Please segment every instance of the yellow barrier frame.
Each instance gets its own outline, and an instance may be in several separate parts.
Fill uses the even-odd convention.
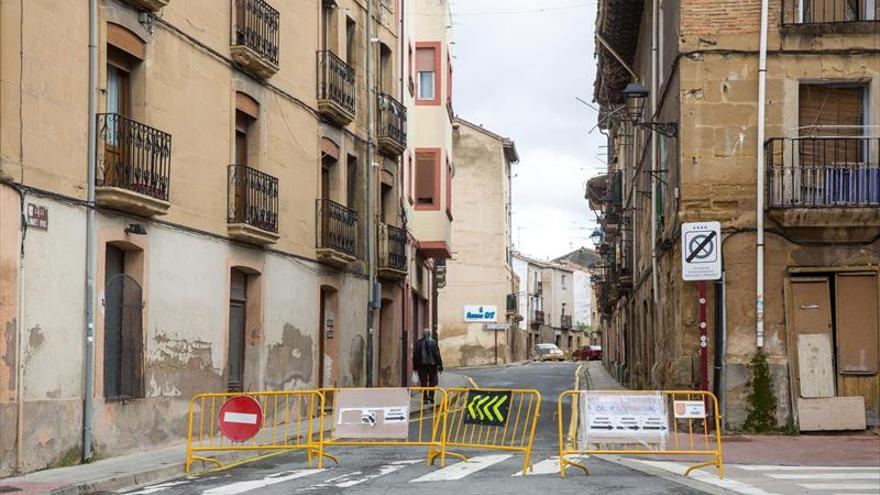
[[[693,470],[707,466],[713,466],[717,468],[719,478],[723,478],[722,440],[718,404],[717,398],[711,392],[688,390],[656,391],[636,390],[568,390],[560,394],[558,405],[558,430],[560,474],[563,478],[568,467],[577,467],[589,475],[589,470],[583,465],[567,459],[566,456],[577,455],[600,455],[604,454],[625,455],[704,455],[711,456],[711,460],[690,466],[683,475],[688,476]],[[679,400],[701,400],[712,405],[712,416],[714,420],[714,448],[710,448],[709,416],[708,411],[705,419],[676,419],[673,411],[670,411],[673,437],[673,450],[660,450],[615,448],[593,448],[579,449],[577,436],[578,422],[578,398],[587,392],[614,395],[662,394],[664,398],[672,401]],[[572,414],[568,437],[564,438],[564,404],[567,397],[571,397]],[[688,449],[680,449],[678,421],[686,421],[688,426]],[[694,440],[694,421],[702,423],[702,434],[705,448],[701,450]]]
[[[323,468],[323,428],[313,426],[313,420],[324,407],[324,395],[316,390],[298,390],[294,391],[270,391],[239,393],[203,393],[194,395],[189,403],[187,444],[185,472],[189,474],[193,462],[200,461],[217,465],[212,471],[221,470],[294,450],[306,450],[310,466],[314,457],[317,457],[317,468]],[[220,408],[225,401],[235,396],[248,396],[258,401],[262,407],[264,419],[260,430],[252,439],[242,442],[232,442],[219,433],[218,416]],[[237,451],[272,451],[267,454],[227,463],[199,454],[206,452],[232,452]],[[279,418],[279,403],[282,399],[282,414]],[[198,431],[196,432],[195,414],[198,414]]]
[[[341,389],[337,388],[330,388],[320,389],[322,396],[333,395],[329,402],[329,417],[325,409],[322,417],[322,424],[329,433],[329,438],[324,437],[323,442],[324,447],[343,446],[371,446],[428,447],[428,452],[426,464],[432,465],[436,459],[440,457],[441,467],[445,466],[446,452],[443,440],[446,430],[447,394],[445,390],[438,387],[407,387],[411,398],[414,393],[420,394],[418,398],[421,406],[418,412],[417,420],[418,438],[414,440],[352,439],[337,439],[333,438],[336,407],[336,393]],[[434,403],[429,407],[423,402],[428,393],[433,393]],[[430,439],[424,426],[426,420],[433,420],[430,426]],[[323,451],[323,455],[333,460],[338,464],[338,458]],[[409,422],[415,421],[414,415],[411,411]],[[464,459],[460,454],[448,453],[450,455]],[[325,422],[329,418],[329,425]]]
[[[522,452],[524,456],[522,473],[523,477],[531,466],[531,453],[541,406],[541,395],[539,391],[531,389],[454,388],[447,389],[448,406],[445,413],[451,416],[451,421],[447,418],[447,428],[443,440],[445,450],[451,447],[469,449],[482,449],[515,452]],[[466,403],[468,392],[511,392],[511,402],[508,411],[508,419],[503,426],[477,425],[469,425],[464,423]],[[516,411],[511,432],[510,413]],[[456,455],[466,460],[464,455],[448,452],[449,455]],[[523,408],[528,396],[524,414]],[[499,431],[501,435],[500,443],[498,439]],[[522,426],[520,429],[520,418],[522,418]]]

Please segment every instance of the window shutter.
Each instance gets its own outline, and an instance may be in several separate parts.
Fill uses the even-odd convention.
[[[433,204],[437,200],[434,196],[435,190],[435,163],[434,154],[430,153],[416,153],[416,198],[418,203],[425,204]]]
[[[803,129],[807,126],[858,126],[862,124],[862,117],[863,87],[839,87],[816,85],[801,85],[800,93],[799,125],[802,129],[802,133],[812,134],[811,129]],[[860,135],[859,130],[852,127],[838,130],[828,129],[823,130],[826,135],[830,131],[834,131],[834,134],[851,135]]]
[[[418,48],[416,57],[417,59],[417,71],[422,72],[431,72],[435,71],[435,48]]]

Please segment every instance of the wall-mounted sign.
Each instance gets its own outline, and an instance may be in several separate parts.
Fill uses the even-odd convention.
[[[497,306],[481,305],[464,305],[464,318],[465,322],[497,322]]]
[[[706,417],[705,403],[703,401],[677,400],[674,403],[674,414],[676,418],[683,419],[702,419]]]
[[[681,233],[682,243],[682,273],[684,281],[717,280],[721,278],[722,265],[721,248],[721,227],[719,222],[682,223]]]
[[[48,229],[48,210],[46,206],[41,206],[30,203],[27,206],[27,226],[44,230]]]
[[[511,327],[510,323],[488,323],[483,326],[484,330],[491,330],[496,331],[503,330],[507,330]]]
[[[407,388],[343,389],[337,392],[334,416],[335,425],[333,433],[334,437],[340,439],[404,439],[408,438],[410,394]]]

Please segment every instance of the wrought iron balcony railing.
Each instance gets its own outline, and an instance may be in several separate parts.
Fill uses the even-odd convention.
[[[171,152],[171,135],[117,114],[97,114],[98,165],[96,186],[101,187],[116,187],[139,193],[164,201],[169,200]]]
[[[880,22],[880,2],[869,0],[782,0],[782,25],[825,25],[861,22]]]
[[[235,164],[228,167],[228,224],[246,224],[268,232],[278,233],[279,187],[277,178],[247,166]]]
[[[318,71],[319,75],[318,90],[318,100],[328,100],[339,105],[352,116],[356,113],[356,96],[355,73],[353,68],[329,50],[318,51]]]
[[[545,323],[545,315],[544,311],[540,310],[533,310],[530,316],[530,323],[538,325]]]
[[[407,234],[404,229],[391,225],[379,223],[379,261],[378,265],[380,269],[389,269],[404,272],[408,270],[407,259]]]
[[[407,141],[407,111],[405,106],[386,93],[379,93],[377,100],[378,111],[377,114],[377,136],[380,145],[388,152],[399,155],[405,149]]]
[[[233,0],[234,9],[233,22],[233,45],[248,47],[260,56],[276,66],[278,65],[279,47],[279,13],[264,0]]]
[[[773,208],[880,207],[880,138],[856,137],[841,137],[772,138],[765,143],[767,178],[767,206]]]
[[[561,317],[560,326],[562,329],[567,330],[572,328],[572,316],[570,315],[562,315]]]
[[[358,216],[356,211],[327,199],[318,199],[317,204],[317,248],[322,249],[331,249],[353,257],[357,257],[357,236]]]

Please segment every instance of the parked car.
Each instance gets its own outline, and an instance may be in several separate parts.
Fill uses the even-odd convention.
[[[548,343],[543,343],[535,345],[535,359],[539,361],[565,361],[565,355],[561,349],[554,344]]]
[[[602,356],[602,350],[601,346],[595,345],[587,345],[581,347],[574,351],[572,355],[572,359],[579,361],[601,360]]]

